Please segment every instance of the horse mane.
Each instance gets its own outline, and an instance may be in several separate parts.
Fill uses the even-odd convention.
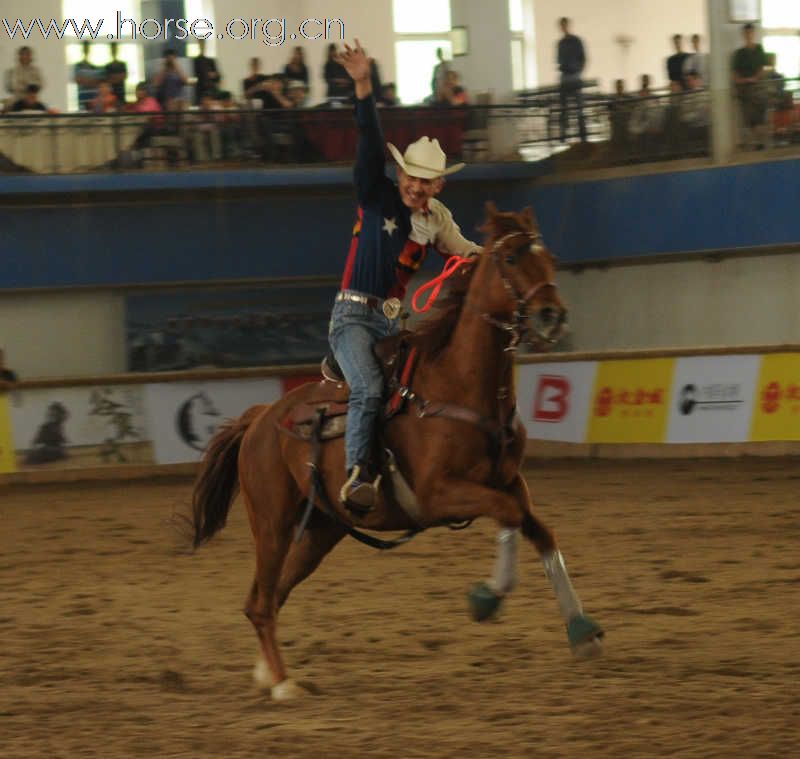
[[[414,331],[411,340],[424,355],[435,358],[448,346],[455,327],[461,315],[468,290],[477,267],[478,257],[473,265],[466,269],[461,269],[458,275],[451,278],[446,296],[435,308],[433,314]],[[488,251],[493,242],[505,235],[516,232],[534,233],[538,231],[538,224],[531,208],[524,209],[521,213],[511,212],[501,212],[491,203],[487,203],[487,218],[485,223],[477,230],[485,234],[485,247],[481,256],[489,255]]]
[[[461,315],[468,290],[477,266],[477,259],[475,264],[466,269],[462,269],[450,282],[446,296],[435,305],[432,315],[427,318],[412,332],[411,341],[423,355],[435,358],[448,346],[455,327]]]

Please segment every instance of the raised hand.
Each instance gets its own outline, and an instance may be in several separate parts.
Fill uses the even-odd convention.
[[[371,60],[366,54],[361,46],[360,42],[356,37],[355,44],[355,50],[345,43],[345,51],[336,55],[336,60],[343,65],[350,77],[356,82],[361,81],[369,80],[371,71]]]

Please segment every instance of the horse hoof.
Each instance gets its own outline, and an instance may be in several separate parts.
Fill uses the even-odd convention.
[[[300,698],[309,694],[308,692],[292,680],[287,678],[281,682],[271,687],[270,692],[272,700],[277,701],[286,701]]]
[[[255,683],[259,688],[267,690],[271,689],[275,684],[274,678],[263,657],[259,657],[253,669],[252,676]]]
[[[471,616],[474,621],[480,622],[488,620],[495,617],[502,603],[503,596],[497,593],[486,583],[477,583],[469,592],[468,597]]]
[[[574,655],[577,659],[585,659],[596,658],[602,655],[602,650],[601,640],[605,634],[602,628],[592,619],[586,615],[581,614],[573,617],[569,622],[567,628],[568,639]]]

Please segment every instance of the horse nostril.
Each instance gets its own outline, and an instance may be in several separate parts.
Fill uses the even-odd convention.
[[[556,309],[551,307],[546,307],[541,309],[538,315],[538,319],[543,326],[551,326],[558,320],[558,313]]]

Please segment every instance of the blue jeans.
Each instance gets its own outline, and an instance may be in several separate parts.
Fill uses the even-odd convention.
[[[372,309],[366,305],[348,301],[339,301],[334,305],[329,328],[329,341],[335,357],[350,388],[350,394],[345,437],[346,467],[348,471],[357,464],[363,465],[369,462],[372,448],[374,427],[380,410],[383,393],[383,374],[379,363],[373,352],[373,347],[379,339],[396,333],[399,327],[397,320],[390,320],[381,312]]]

